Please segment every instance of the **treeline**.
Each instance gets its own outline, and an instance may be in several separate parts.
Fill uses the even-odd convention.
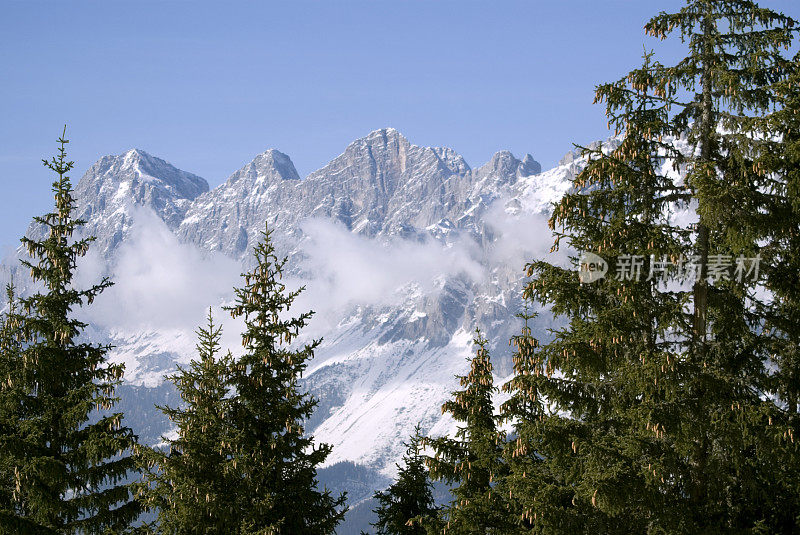
[[[460,426],[454,437],[411,436],[394,485],[376,495],[376,533],[545,533],[794,533],[800,531],[800,453],[796,444],[800,382],[800,56],[789,57],[798,28],[794,20],[747,0],[688,0],[679,13],[660,13],[644,27],[650,36],[681,39],[688,52],[676,65],[664,65],[646,51],[642,65],[618,81],[597,87],[596,102],[603,102],[619,143],[584,149],[587,164],[549,218],[555,245],[594,255],[571,258],[572,268],[537,260],[526,266],[525,310],[545,310],[564,320],[543,345],[530,334],[535,314],[522,313],[523,330],[511,340],[515,375],[501,386],[506,401],[495,411],[496,387],[486,340],[479,333],[469,371],[443,408]],[[112,283],[106,279],[85,290],[73,286],[76,263],[92,242],[72,237],[78,226],[63,135],[58,156],[44,163],[56,174],[54,211],[34,220],[47,231],[43,239],[22,238],[31,260],[24,262],[39,291],[21,297],[8,288],[8,307],[0,323],[0,533],[142,533],[330,534],[344,516],[345,498],[317,488],[316,470],[331,451],[303,431],[316,403],[297,383],[319,342],[295,343],[311,314],[287,314],[296,295],[280,283],[285,261],[277,258],[268,231],[254,250],[256,266],[245,275],[229,313],[244,320],[243,356],[235,358],[220,347],[221,330],[212,316],[198,332],[197,358],[172,376],[184,405],[161,408],[176,425],[177,435],[159,448],[142,446],[113,409],[123,369],[107,361],[108,347],[87,342],[73,309],[89,304]],[[432,480],[449,483],[453,501],[439,508],[432,498]],[[145,509],[158,514],[153,523],[136,523]]]

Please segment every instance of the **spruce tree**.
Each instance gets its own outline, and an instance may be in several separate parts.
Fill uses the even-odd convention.
[[[770,421],[771,436],[779,445],[774,476],[785,488],[779,491],[780,507],[785,517],[794,519],[794,525],[800,524],[800,506],[797,495],[800,484],[800,460],[793,436],[800,434],[800,316],[800,55],[796,55],[792,63],[789,77],[774,85],[774,94],[780,105],[770,116],[767,127],[756,140],[759,146],[750,171],[760,182],[759,187],[752,192],[750,201],[759,217],[754,223],[751,232],[763,246],[760,251],[764,265],[764,283],[770,297],[759,304],[765,319],[763,334],[767,341],[774,369],[771,388],[782,411]]]
[[[298,347],[293,343],[314,313],[308,312],[292,317],[289,309],[302,290],[288,291],[281,281],[287,258],[277,259],[268,228],[254,249],[255,267],[244,275],[244,287],[235,289],[236,301],[229,309],[234,318],[243,318],[246,327],[241,339],[245,350],[231,370],[231,385],[236,393],[232,401],[229,421],[234,431],[233,462],[241,478],[234,491],[240,499],[241,533],[312,534],[331,534],[344,515],[345,496],[333,497],[328,490],[317,490],[316,469],[330,453],[331,447],[326,444],[315,445],[312,437],[305,433],[303,423],[313,412],[316,402],[309,394],[303,392],[298,382],[320,341],[316,340]]]
[[[209,308],[206,327],[197,329],[198,342],[196,348],[199,359],[191,361],[188,368],[180,368],[169,379],[175,386],[185,406],[177,408],[159,407],[177,428],[177,437],[165,440],[168,449],[154,448],[141,448],[141,457],[148,470],[138,490],[140,499],[145,507],[158,511],[157,532],[173,534],[221,534],[236,533],[239,514],[235,491],[241,476],[234,463],[231,448],[233,438],[227,421],[230,411],[230,371],[234,360],[229,353],[219,358],[221,326],[215,325]]]
[[[68,142],[62,134],[58,155],[43,164],[57,175],[52,187],[55,199],[55,211],[34,219],[47,233],[43,239],[25,238],[21,240],[32,260],[21,261],[41,290],[18,300],[17,309],[7,316],[3,325],[13,333],[11,339],[4,337],[3,363],[5,376],[0,392],[4,421],[8,416],[9,399],[17,416],[11,423],[13,432],[0,443],[1,466],[12,474],[14,487],[10,503],[1,504],[0,533],[101,533],[122,531],[138,516],[140,508],[124,481],[135,467],[131,452],[136,439],[129,428],[122,426],[122,414],[109,412],[115,403],[114,390],[122,377],[124,366],[107,362],[108,346],[91,344],[83,338],[86,324],[74,318],[73,309],[90,303],[112,283],[105,279],[88,289],[76,289],[74,281],[77,260],[86,253],[93,238],[76,239],[72,236],[85,222],[74,218],[75,202],[68,173],[74,165],[67,159],[65,146]]]
[[[16,315],[18,304],[13,285],[7,287],[7,296],[6,309],[0,317],[0,528],[11,532],[13,527],[18,531],[23,531],[23,522],[17,519],[11,508],[15,496],[14,465],[12,451],[15,438],[18,434],[21,417],[20,403],[25,393],[19,389],[21,384],[19,380],[21,343],[19,330],[8,319]]]
[[[418,425],[407,446],[402,465],[398,464],[398,476],[395,482],[385,491],[375,493],[374,498],[379,503],[374,511],[378,520],[372,524],[377,530],[377,535],[424,535],[432,525],[436,525],[437,509],[433,498],[432,487],[425,464],[425,459],[420,450],[422,442]]]
[[[542,498],[552,499],[556,493],[562,493],[562,497],[555,498],[554,503],[562,502],[564,490],[559,487],[561,480],[557,474],[560,468],[557,463],[549,462],[537,453],[546,449],[542,443],[543,431],[539,424],[548,415],[539,393],[543,383],[541,362],[538,354],[539,342],[532,334],[531,323],[538,316],[527,309],[517,316],[525,322],[520,334],[512,337],[509,344],[514,347],[513,362],[514,375],[502,388],[503,392],[511,394],[508,400],[501,405],[501,414],[504,420],[513,423],[514,431],[511,439],[505,443],[503,455],[509,469],[498,490],[508,497],[507,511],[521,531],[529,530],[536,519],[538,532],[544,533],[549,532],[539,522],[539,513],[532,510],[531,503]]]
[[[486,347],[487,340],[477,331],[474,343],[479,347],[470,361],[469,375],[458,377],[463,390],[453,392],[453,397],[443,405],[442,412],[451,414],[454,420],[461,424],[454,437],[442,437],[425,440],[425,445],[431,447],[434,454],[426,459],[433,480],[443,480],[453,486],[452,493],[454,498],[451,504],[443,510],[442,520],[447,533],[459,534],[512,533],[514,521],[510,519],[503,495],[494,487],[506,476],[507,466],[503,460],[504,434],[498,430],[498,416],[494,412],[493,397],[497,390],[493,382],[491,358]]]
[[[771,124],[764,137],[771,135],[756,165],[768,172],[773,180],[773,190],[765,203],[764,225],[769,231],[760,233],[767,241],[763,248],[766,285],[775,298],[770,309],[768,326],[780,333],[775,350],[781,372],[779,391],[781,399],[787,403],[787,412],[795,414],[800,410],[800,330],[800,285],[798,281],[800,267],[800,54],[794,59],[792,76],[775,88],[783,107],[770,116]]]
[[[774,89],[789,74],[790,64],[780,53],[793,39],[794,21],[746,0],[689,0],[677,14],[660,13],[645,26],[648,33],[662,39],[675,32],[688,46],[688,55],[675,66],[663,66],[647,52],[643,66],[619,81],[598,87],[596,100],[606,102],[610,123],[621,137],[618,144],[584,151],[589,163],[574,182],[574,190],[555,205],[550,222],[557,239],[577,250],[601,254],[612,268],[606,278],[582,285],[574,270],[539,261],[529,264],[525,297],[568,319],[567,325],[554,331],[552,341],[536,351],[528,333],[518,340],[517,377],[509,387],[513,396],[507,416],[515,421],[518,439],[511,443],[512,475],[508,481],[520,523],[540,533],[790,532],[798,527],[787,503],[797,503],[797,488],[791,496],[779,495],[787,488],[777,481],[778,465],[791,457],[780,456],[770,425],[782,412],[773,400],[769,339],[763,335],[764,317],[759,308],[758,283],[751,270],[759,251],[758,201],[766,174],[753,172],[753,157],[759,153],[755,142],[768,127],[767,113],[777,104]],[[673,216],[677,208],[693,209],[697,223],[687,227]]]
[[[662,393],[669,380],[659,375],[671,370],[682,348],[669,337],[677,322],[686,322],[680,294],[659,291],[660,278],[647,279],[647,271],[637,280],[617,280],[613,271],[603,280],[581,286],[575,271],[537,261],[528,268],[534,277],[524,295],[550,307],[553,314],[568,318],[568,326],[555,332],[554,340],[538,350],[527,329],[517,338],[516,377],[508,386],[513,395],[506,416],[516,421],[517,440],[511,444],[509,491],[518,507],[519,521],[545,533],[647,533],[650,509],[659,511],[658,525],[663,528],[681,516],[680,510],[666,510],[671,503],[657,483],[663,458],[668,447],[647,427],[658,414],[658,423],[678,424],[693,409],[663,399]],[[566,195],[555,208],[550,224],[563,222],[564,234],[557,235],[575,249],[600,253],[613,267],[629,255],[659,254],[677,258],[688,243],[682,230],[672,228],[668,206],[682,191],[658,170],[666,156],[658,157],[659,149],[674,158],[679,156],[674,149],[642,133],[662,121],[659,110],[650,110],[644,97],[630,102],[627,129],[620,145],[606,156],[601,146],[588,154],[594,158],[575,180],[575,192]]]

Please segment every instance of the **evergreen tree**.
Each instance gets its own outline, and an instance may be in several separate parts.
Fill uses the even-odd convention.
[[[525,296],[569,320],[539,352],[527,332],[517,341],[516,378],[509,388],[513,396],[506,416],[516,421],[518,440],[511,445],[512,473],[508,484],[521,522],[540,533],[790,532],[798,527],[786,503],[797,503],[797,487],[791,496],[779,495],[787,487],[775,481],[782,461],[769,423],[782,414],[773,397],[768,339],[763,335],[764,315],[758,311],[758,282],[747,276],[759,251],[758,201],[766,174],[753,172],[753,156],[759,154],[757,142],[768,126],[767,112],[776,104],[774,86],[785,80],[791,65],[780,53],[793,39],[794,21],[746,0],[691,0],[676,14],[661,13],[648,23],[645,31],[662,39],[676,31],[688,46],[688,56],[673,67],[663,66],[646,53],[644,65],[618,82],[598,87],[597,100],[606,102],[610,122],[621,136],[618,144],[585,151],[589,164],[574,181],[575,190],[556,204],[550,223],[556,232],[556,248],[563,239],[574,249],[601,254],[613,269],[607,278],[582,285],[574,271],[540,261],[529,264]],[[687,227],[673,216],[678,207],[694,208],[698,223]],[[669,269],[673,262],[688,269]]]
[[[540,424],[548,413],[539,395],[543,380],[540,376],[542,372],[540,357],[537,353],[540,343],[532,334],[530,324],[538,316],[527,309],[517,316],[525,322],[521,332],[509,341],[514,348],[513,362],[514,376],[502,386],[503,392],[512,394],[501,406],[501,416],[514,424],[514,440],[507,441],[503,453],[509,471],[498,490],[508,497],[507,511],[523,532],[533,527],[534,519],[539,532],[547,532],[538,520],[539,513],[533,510],[531,503],[542,498],[552,499],[554,494],[560,492],[562,496],[554,499],[555,503],[563,500],[564,490],[558,487],[562,480],[557,474],[559,466],[546,460],[537,453],[546,449],[542,444],[542,431]]]
[[[436,524],[437,511],[432,492],[432,485],[425,467],[425,457],[420,453],[421,439],[418,425],[407,446],[406,453],[403,458],[403,465],[397,465],[399,471],[397,479],[386,491],[374,493],[374,497],[378,502],[378,507],[374,510],[378,520],[372,524],[377,530],[377,535],[423,535],[427,533],[425,525]]]
[[[74,279],[77,259],[86,253],[93,238],[74,239],[73,234],[85,223],[74,218],[75,205],[68,173],[74,165],[67,160],[65,146],[68,142],[62,134],[58,156],[43,164],[58,175],[52,187],[55,198],[55,211],[34,219],[47,233],[41,240],[26,237],[21,240],[32,260],[22,262],[30,271],[33,282],[41,285],[42,289],[27,297],[20,298],[16,310],[6,317],[5,326],[12,334],[11,338],[4,336],[3,363],[4,380],[1,391],[4,425],[11,405],[13,433],[0,444],[1,465],[12,474],[14,488],[10,503],[1,504],[0,533],[101,533],[122,531],[139,515],[140,507],[130,496],[129,485],[122,483],[135,467],[130,453],[135,444],[135,437],[129,428],[122,426],[122,413],[108,413],[115,403],[114,390],[123,375],[123,365],[107,363],[108,346],[90,344],[82,339],[86,324],[72,317],[72,309],[91,303],[111,283],[106,279],[87,289],[76,289]]]
[[[797,280],[800,269],[800,192],[800,54],[794,60],[792,76],[777,87],[783,107],[771,116],[771,128],[765,135],[780,136],[775,139],[769,139],[757,165],[769,172],[774,180],[774,190],[769,197],[764,217],[764,225],[769,231],[760,233],[768,240],[763,249],[765,264],[766,285],[775,297],[774,308],[770,310],[768,325],[773,327],[781,334],[775,354],[780,356],[781,384],[779,388],[781,399],[786,402],[788,413],[797,413],[800,408],[800,325],[800,285]]]
[[[7,308],[0,318],[0,529],[23,531],[24,524],[16,517],[11,508],[15,496],[14,465],[12,451],[13,442],[19,431],[18,426],[21,416],[19,408],[20,401],[24,396],[24,392],[20,390],[20,383],[19,379],[21,342],[19,330],[8,319],[17,314],[17,303],[13,285],[7,285]]]
[[[230,372],[233,362],[230,353],[220,358],[218,354],[220,350],[221,327],[214,324],[210,308],[206,327],[197,329],[199,360],[192,360],[188,369],[179,367],[178,372],[168,378],[175,385],[184,404],[182,408],[159,407],[177,427],[177,438],[166,439],[169,450],[142,448],[142,459],[149,470],[139,488],[139,496],[144,506],[158,511],[158,532],[185,534],[222,534],[235,533],[239,513],[233,490],[238,486],[241,475],[236,469],[231,448],[232,438],[228,423],[231,402],[229,394]]]
[[[780,508],[786,518],[794,518],[794,525],[800,525],[800,504],[797,495],[800,484],[800,462],[794,436],[800,433],[800,314],[800,205],[800,55],[796,55],[792,63],[790,76],[774,85],[774,94],[779,103],[777,110],[770,115],[766,130],[756,140],[759,149],[749,172],[759,179],[759,188],[751,188],[750,203],[758,217],[754,219],[752,233],[763,245],[760,251],[764,265],[764,284],[771,298],[759,303],[765,319],[763,334],[767,339],[774,369],[772,389],[782,411],[770,421],[772,436],[780,445],[778,458],[773,476],[784,485],[784,489],[778,492],[779,499],[783,498]]]
[[[295,317],[288,316],[290,307],[303,288],[289,292],[281,281],[286,259],[278,260],[268,229],[254,250],[256,266],[244,276],[245,286],[236,290],[236,302],[229,310],[234,318],[244,318],[245,326],[242,341],[245,351],[231,371],[231,385],[237,393],[231,402],[230,423],[234,431],[232,463],[242,478],[233,491],[241,501],[239,505],[242,533],[331,534],[344,516],[345,495],[335,498],[327,490],[317,491],[316,469],[331,452],[328,444],[314,445],[313,438],[305,433],[303,423],[312,413],[317,401],[301,390],[298,381],[320,341],[316,340],[297,348],[292,345],[312,315],[310,311]]]
[[[641,277],[618,281],[613,272],[603,280],[581,286],[575,271],[537,261],[528,272],[536,277],[525,290],[525,297],[550,306],[553,314],[568,317],[569,325],[556,331],[554,340],[537,351],[526,324],[522,337],[516,338],[515,379],[507,386],[513,395],[506,416],[516,421],[516,438],[509,455],[513,473],[508,483],[521,522],[543,533],[641,533],[649,530],[649,511],[658,511],[656,525],[663,529],[679,529],[681,509],[668,510],[673,503],[668,490],[658,485],[662,468],[677,461],[667,455],[672,446],[650,429],[655,421],[672,429],[694,409],[662,392],[673,386],[664,375],[672,372],[683,346],[670,336],[679,323],[687,324],[681,293],[659,291],[660,278],[647,279],[647,266]],[[619,265],[629,255],[678,257],[688,244],[687,233],[671,225],[669,205],[683,191],[658,170],[668,155],[675,159],[681,156],[667,144],[643,134],[663,121],[662,109],[651,110],[645,97],[635,96],[626,105],[629,110],[626,134],[617,147],[606,154],[601,147],[588,152],[593,159],[575,180],[576,192],[566,195],[555,208],[550,224],[562,223],[565,231],[556,238],[566,238],[574,249],[601,253],[611,266]]]
[[[446,437],[425,440],[425,444],[431,447],[434,454],[426,460],[433,480],[443,480],[454,486],[452,490],[455,499],[443,512],[446,533],[458,534],[511,533],[513,523],[508,514],[507,505],[502,495],[494,486],[506,475],[507,467],[503,460],[504,436],[497,427],[499,417],[494,414],[493,397],[497,390],[493,383],[492,368],[489,352],[486,348],[487,340],[477,331],[474,342],[478,347],[476,353],[470,360],[470,371],[468,375],[458,377],[463,390],[453,392],[453,397],[442,406],[443,413],[450,413],[455,421],[461,423],[454,438]]]

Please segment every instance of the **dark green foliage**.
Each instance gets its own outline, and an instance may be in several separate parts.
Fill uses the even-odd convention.
[[[18,304],[13,285],[7,285],[7,312],[0,316],[0,384],[0,531],[12,532],[12,527],[22,531],[21,519],[17,519],[10,506],[14,499],[16,486],[14,478],[14,459],[11,454],[10,445],[18,433],[20,416],[19,401],[25,397],[20,378],[20,354],[22,347],[21,334],[8,319],[18,314]]]
[[[158,531],[162,533],[199,534],[219,534],[234,533],[238,520],[237,494],[231,490],[237,487],[241,475],[237,470],[232,449],[233,438],[227,421],[230,412],[229,385],[233,360],[230,353],[219,358],[221,327],[215,326],[209,309],[207,326],[197,330],[198,341],[197,348],[199,360],[192,360],[188,369],[179,368],[177,373],[169,378],[175,385],[185,406],[181,408],[159,407],[177,428],[178,437],[167,440],[169,450],[142,448],[142,461],[146,464],[148,471],[140,488],[140,499],[145,507],[158,510]]]
[[[231,402],[229,422],[232,429],[232,461],[241,479],[234,490],[240,500],[241,533],[331,534],[344,515],[344,495],[334,499],[328,491],[317,491],[316,469],[330,453],[330,445],[313,445],[313,437],[304,434],[303,422],[312,414],[316,401],[300,390],[298,382],[319,341],[297,347],[291,346],[311,316],[311,312],[288,318],[290,306],[302,290],[288,292],[281,280],[285,259],[279,260],[270,239],[270,231],[266,231],[254,251],[256,266],[244,275],[245,287],[236,289],[236,302],[229,310],[234,318],[243,317],[246,328],[241,340],[246,351],[231,369],[230,383],[236,393]]]
[[[331,451],[328,445],[314,446],[312,437],[304,435],[303,423],[312,413],[316,401],[299,389],[298,382],[319,341],[296,348],[291,345],[312,314],[306,313],[294,318],[286,318],[293,301],[302,290],[288,293],[280,279],[286,260],[277,260],[270,237],[267,231],[255,249],[256,268],[244,275],[245,287],[236,290],[236,302],[229,310],[234,318],[243,317],[246,329],[241,339],[246,352],[236,360],[229,354],[218,358],[221,328],[214,325],[210,313],[207,327],[197,331],[199,358],[170,378],[185,404],[182,408],[161,408],[177,427],[178,437],[168,440],[169,451],[142,449],[142,458],[149,470],[139,489],[144,505],[159,511],[158,520],[151,528],[161,533],[278,534],[331,534],[344,514],[344,496],[333,498],[329,491],[317,491],[316,469]]]
[[[616,83],[599,86],[596,100],[606,102],[610,122],[621,136],[619,145],[584,151],[590,162],[574,182],[575,190],[557,203],[550,221],[558,242],[603,256],[612,268],[606,278],[590,284],[580,284],[576,271],[539,261],[529,265],[525,297],[568,319],[567,326],[554,332],[554,340],[537,351],[528,330],[517,340],[516,377],[508,387],[512,395],[505,415],[516,422],[517,440],[511,443],[509,490],[521,520],[539,533],[791,532],[797,529],[798,486],[794,466],[800,465],[783,405],[773,401],[775,395],[791,396],[770,361],[780,338],[782,363],[791,362],[796,323],[786,324],[782,339],[764,329],[768,311],[796,322],[796,311],[762,304],[756,281],[731,271],[717,277],[709,268],[715,259],[757,256],[766,240],[774,240],[775,255],[788,253],[787,238],[797,234],[798,222],[784,191],[794,179],[776,172],[789,169],[793,152],[775,149],[784,159],[765,168],[764,134],[775,133],[769,113],[784,104],[775,97],[793,67],[781,54],[794,36],[794,21],[744,0],[690,0],[679,13],[658,15],[646,25],[647,32],[662,39],[676,31],[688,46],[688,56],[673,67],[662,66],[646,53],[644,65]],[[698,279],[659,271],[656,262],[692,259],[705,267]],[[643,255],[642,275],[638,280],[614,277],[625,255]],[[759,210],[769,204],[786,215],[780,225],[765,224]],[[675,209],[688,206],[696,212],[697,224],[690,227],[672,218]],[[772,285],[788,295],[798,279],[795,270],[791,286]],[[681,137],[689,150],[678,150]]]
[[[759,303],[764,319],[764,333],[774,369],[770,387],[783,410],[771,419],[771,434],[780,446],[775,449],[776,457],[773,478],[784,487],[778,490],[781,516],[790,527],[800,525],[800,502],[797,498],[800,487],[800,462],[794,438],[800,431],[800,299],[800,54],[793,59],[790,76],[774,86],[774,94],[780,106],[770,116],[757,155],[752,163],[754,173],[762,183],[751,204],[756,204],[759,216],[753,220],[751,233],[759,238],[763,245],[760,251],[764,264],[764,284],[773,298]]]
[[[770,131],[776,137],[764,141],[765,145],[754,165],[770,175],[771,183],[770,191],[762,196],[763,215],[759,222],[759,235],[767,241],[760,252],[764,259],[766,285],[775,296],[775,302],[769,304],[767,327],[774,329],[777,334],[775,352],[779,359],[781,373],[779,390],[780,396],[787,404],[788,413],[797,413],[800,400],[800,361],[798,354],[800,343],[800,55],[794,59],[792,75],[784,82],[776,86],[776,95],[782,105],[781,109],[770,115]]]
[[[92,533],[121,532],[139,515],[139,504],[131,499],[128,485],[120,483],[135,469],[131,451],[135,444],[135,437],[129,428],[122,426],[122,414],[108,412],[116,401],[113,390],[122,378],[123,366],[107,363],[108,347],[86,343],[81,337],[86,325],[71,315],[75,308],[91,303],[110,283],[107,279],[83,291],[74,287],[76,260],[86,253],[93,238],[74,239],[73,235],[84,222],[74,219],[75,202],[68,173],[74,164],[66,159],[65,140],[62,135],[58,156],[43,164],[58,175],[53,184],[55,211],[35,220],[47,233],[43,240],[23,238],[22,242],[32,260],[21,262],[29,269],[33,282],[41,285],[41,290],[28,297],[12,300],[12,308],[3,321],[0,403],[0,439],[0,464],[3,470],[0,493],[7,494],[6,481],[10,476],[13,483],[10,500],[0,503],[0,533]]]
[[[453,502],[444,509],[442,519],[447,533],[462,534],[511,533],[515,523],[511,518],[507,503],[496,485],[507,475],[507,466],[503,459],[505,436],[497,427],[499,416],[494,414],[493,397],[497,390],[494,386],[490,356],[486,347],[487,341],[478,331],[474,342],[478,347],[476,354],[470,360],[469,375],[458,377],[463,390],[453,392],[453,398],[443,405],[443,412],[450,413],[455,421],[461,424],[454,438],[446,437],[425,440],[425,445],[431,447],[434,454],[426,460],[433,480],[443,480],[452,485]]]
[[[399,471],[397,479],[387,490],[375,493],[374,498],[379,504],[374,510],[378,520],[372,525],[377,529],[377,535],[423,535],[427,532],[425,526],[435,525],[437,512],[432,492],[432,485],[425,467],[425,459],[420,451],[421,439],[418,426],[414,434],[411,438],[401,464],[397,465]]]

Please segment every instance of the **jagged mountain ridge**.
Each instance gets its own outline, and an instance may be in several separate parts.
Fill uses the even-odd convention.
[[[497,152],[489,162],[474,170],[453,149],[414,146],[396,130],[387,127],[349,144],[344,153],[302,180],[289,157],[273,148],[265,151],[230,176],[226,182],[210,190],[207,182],[139,149],[133,149],[121,155],[103,157],[84,174],[76,188],[80,216],[88,222],[86,232],[97,237],[97,246],[106,257],[110,257],[130,230],[134,217],[133,206],[149,207],[184,241],[238,258],[244,257],[257,239],[265,221],[292,234],[299,221],[311,217],[329,218],[342,223],[348,230],[368,236],[407,234],[434,226],[464,228],[475,222],[473,210],[492,201],[501,188],[513,185],[521,177],[539,174],[541,166],[528,154],[520,161],[507,151]]]
[[[522,162],[506,151],[497,153],[489,163],[473,171],[462,157],[451,149],[414,146],[395,129],[382,129],[351,143],[342,155],[301,181],[289,157],[273,149],[266,151],[231,176],[226,183],[196,199],[177,232],[182,239],[196,243],[206,249],[218,250],[235,257],[244,256],[257,238],[265,221],[291,234],[296,232],[297,223],[304,218],[317,217],[335,220],[354,232],[368,236],[406,234],[438,224],[460,226],[466,210],[484,194],[492,194],[490,188],[514,183],[519,176],[539,173],[541,167],[528,154]],[[475,186],[484,182],[489,182],[481,188]]]
[[[136,205],[149,207],[173,230],[178,228],[193,200],[210,189],[205,179],[178,169],[160,158],[154,157],[139,149],[133,149],[119,156],[105,156],[92,165],[75,187],[75,196],[79,204],[80,217],[88,222],[86,230],[97,238],[97,247],[107,255],[113,252],[130,230],[131,220],[130,209]]]
[[[185,172],[136,148],[118,156],[106,156],[93,165],[79,182],[76,191],[80,217],[87,220],[86,233],[96,236],[98,249],[109,260],[134,226],[138,208],[149,208],[183,241],[245,261],[266,223],[275,231],[274,237],[280,251],[293,257],[290,265],[296,274],[303,253],[296,248],[303,236],[300,225],[305,220],[316,218],[335,221],[351,232],[373,238],[401,237],[422,240],[432,238],[448,246],[465,234],[484,246],[491,241],[491,233],[480,217],[498,196],[509,194],[520,179],[536,176],[542,167],[528,154],[520,161],[507,151],[497,152],[490,161],[475,170],[453,149],[414,146],[394,128],[375,131],[351,143],[340,156],[302,180],[288,156],[274,149],[266,150],[233,174],[225,182],[210,191],[204,179]],[[425,335],[436,345],[447,344],[459,319],[442,312],[441,304],[428,301],[416,322],[403,322],[403,317],[396,317],[392,329],[378,337],[382,342]],[[466,308],[466,294],[450,279],[443,284],[450,301],[461,299],[460,306]],[[486,324],[496,320],[496,304],[487,301],[487,312],[465,319],[465,327],[485,315],[492,316]],[[500,278],[519,279],[519,265],[505,272]],[[500,281],[490,294],[497,299],[509,281]],[[559,190],[564,181],[551,181]]]

